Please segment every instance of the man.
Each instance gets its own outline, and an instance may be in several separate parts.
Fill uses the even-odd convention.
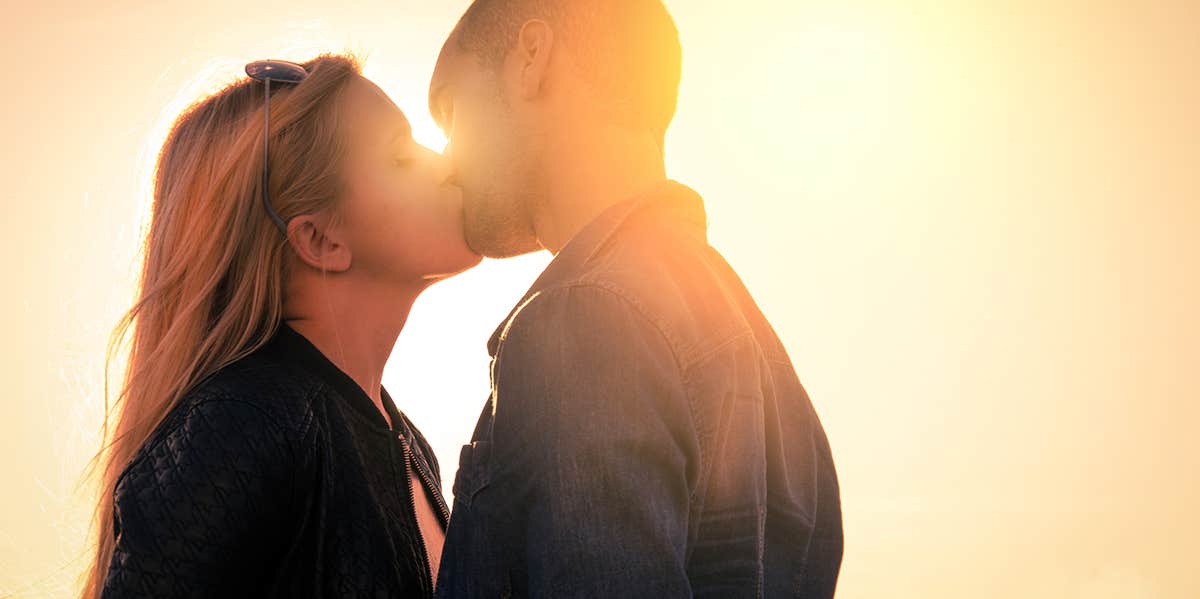
[[[662,142],[675,110],[681,55],[675,24],[659,0],[476,0],[461,19],[441,52],[430,89],[430,110],[449,137],[448,151],[464,194],[466,237],[473,250],[496,259],[546,249],[557,256],[489,341],[493,390],[469,445],[463,448],[438,588],[442,597],[831,597],[843,554],[839,489],[825,433],[780,341],[731,268],[706,242],[706,216],[698,194],[665,177]]]

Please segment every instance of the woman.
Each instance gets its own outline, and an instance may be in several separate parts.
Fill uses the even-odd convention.
[[[380,383],[384,365],[416,297],[431,284],[479,263],[461,236],[461,200],[440,157],[413,142],[404,114],[344,56],[323,56],[304,64],[254,63],[246,69],[253,74],[194,105],[178,118],[159,156],[140,295],[113,338],[129,340],[126,379],[106,419],[106,447],[100,456],[102,493],[97,515],[99,549],[84,591],[84,597],[431,596],[447,516],[436,459],[422,436],[396,407]]]

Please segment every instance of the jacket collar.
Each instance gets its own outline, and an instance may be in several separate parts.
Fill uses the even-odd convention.
[[[389,431],[387,423],[365,391],[347,374],[340,369],[303,335],[285,323],[281,323],[275,335],[269,343],[269,347],[279,356],[285,360],[316,376],[335,391],[344,401],[378,427]],[[408,437],[406,421],[385,388],[380,387],[383,404],[393,424],[391,431],[404,433]]]
[[[681,224],[698,228],[703,235],[707,228],[707,218],[701,197],[691,188],[672,180],[664,180],[639,195],[609,207],[587,225],[566,244],[492,334],[488,342],[489,355],[495,358],[503,334],[510,320],[527,301],[538,293],[572,278],[603,249],[610,243],[614,235],[621,227],[635,218],[654,221],[664,227]]]

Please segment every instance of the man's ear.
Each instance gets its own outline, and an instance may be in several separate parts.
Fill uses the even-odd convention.
[[[520,91],[523,98],[529,100],[536,98],[542,91],[549,70],[551,52],[554,44],[554,35],[550,26],[544,21],[535,19],[527,22],[523,25],[518,35],[516,55],[520,72]]]
[[[288,224],[288,241],[299,260],[316,270],[330,272],[343,272],[349,269],[352,261],[352,254],[339,232],[331,225],[331,218],[312,215],[303,215],[292,218]]]

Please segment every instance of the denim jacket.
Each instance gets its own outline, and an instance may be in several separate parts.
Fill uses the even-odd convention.
[[[437,585],[440,597],[832,597],[841,563],[843,540],[838,483],[826,435],[781,343],[735,273],[706,240],[706,218],[701,197],[681,184],[667,181],[645,195],[608,209],[567,244],[490,340],[492,390],[469,445],[463,446],[454,486],[454,505]]]

